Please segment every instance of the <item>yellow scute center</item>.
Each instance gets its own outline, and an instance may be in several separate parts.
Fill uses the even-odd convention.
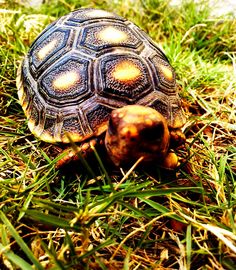
[[[103,10],[93,10],[89,11],[85,14],[89,17],[95,18],[98,17],[113,17],[115,16],[111,13]]]
[[[40,60],[43,60],[55,47],[57,43],[57,40],[55,39],[51,41],[48,44],[43,47],[38,51],[37,55]]]
[[[126,33],[114,27],[110,26],[105,28],[100,32],[98,34],[98,38],[103,41],[111,43],[119,43],[127,40],[128,37]]]
[[[140,69],[133,63],[130,61],[122,61],[116,65],[112,74],[113,78],[119,81],[124,82],[128,82],[137,80],[141,75],[142,73]]]
[[[79,80],[79,74],[74,71],[68,71],[56,77],[53,82],[53,87],[58,90],[65,90],[69,89],[69,88],[74,86]]]
[[[171,81],[172,79],[173,81],[173,73],[171,69],[171,68],[168,67],[164,65],[160,65],[160,68],[163,73],[163,74],[167,80]]]

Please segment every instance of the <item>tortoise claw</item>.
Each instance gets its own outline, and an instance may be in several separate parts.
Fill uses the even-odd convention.
[[[166,169],[172,170],[176,169],[179,163],[178,160],[178,156],[173,152],[169,152],[166,156],[161,165],[161,167],[165,168]]]

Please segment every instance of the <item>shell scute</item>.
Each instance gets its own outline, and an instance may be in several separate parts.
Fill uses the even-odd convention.
[[[133,103],[139,99],[148,92],[151,92],[152,81],[147,67],[145,63],[138,57],[133,55],[127,54],[120,55],[116,54],[114,55],[109,55],[106,57],[104,57],[100,64],[102,89],[101,88],[100,94],[112,98],[125,100],[129,102]]]
[[[85,136],[84,132],[82,128],[81,122],[78,115],[74,114],[72,115],[67,115],[67,117],[63,119],[63,121],[61,127],[61,140],[64,142],[69,142],[70,140],[75,141],[82,140]]]
[[[50,29],[37,39],[34,44],[31,48],[28,54],[29,62],[30,69],[33,75],[37,78],[45,68],[58,59],[68,51],[72,49],[71,39],[71,35],[72,29],[48,28]]]
[[[141,40],[136,36],[137,35],[123,23],[104,22],[97,25],[97,23],[84,27],[82,37],[79,41],[77,46],[83,46],[95,51],[100,51],[107,48],[123,47],[136,49],[142,44]]]
[[[155,55],[151,58],[151,62],[154,67],[157,81],[158,89],[160,88],[161,89],[168,94],[170,93],[174,93],[176,90],[176,84],[175,73],[173,69],[170,64],[161,57],[157,56],[159,55]]]
[[[89,21],[96,21],[100,20],[107,19],[118,21],[124,21],[125,19],[119,16],[114,13],[103,10],[90,8],[82,8],[84,9],[79,9],[74,11],[69,14],[68,15],[66,21],[67,24],[71,22],[76,23],[81,23]]]
[[[107,106],[101,104],[97,104],[89,109],[86,113],[87,122],[88,122],[91,129],[94,134],[99,133],[101,133],[97,131],[99,130],[97,129],[101,129],[105,130],[109,119],[110,114],[112,109]]]
[[[162,99],[156,99],[151,103],[151,107],[155,109],[159,112],[166,118],[168,119],[169,117],[169,104],[168,100]]]
[[[59,107],[63,106],[67,106],[71,103],[72,104],[77,104],[79,101],[84,99],[91,94],[90,94],[88,69],[89,61],[78,56],[71,54],[61,58],[56,64],[51,66],[39,79],[38,91],[51,105]]]

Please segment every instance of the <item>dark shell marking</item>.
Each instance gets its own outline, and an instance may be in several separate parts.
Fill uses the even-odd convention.
[[[17,81],[19,99],[28,119],[30,131],[38,137],[49,142],[69,142],[68,136],[75,141],[82,141],[92,136],[96,136],[107,130],[107,123],[111,110],[130,104],[138,104],[153,107],[163,115],[171,128],[177,128],[182,126],[185,120],[176,89],[175,74],[166,57],[163,53],[145,33],[132,23],[112,13],[106,11],[93,9],[80,9],[62,17],[47,27],[39,36],[32,45],[19,70]]]

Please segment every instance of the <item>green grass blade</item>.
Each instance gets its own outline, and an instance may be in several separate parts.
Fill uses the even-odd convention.
[[[25,214],[25,212],[28,208],[30,204],[33,197],[33,194],[31,193],[30,192],[25,200],[24,204],[23,205],[23,210],[25,210],[20,212],[18,218],[18,222]]]
[[[32,202],[38,205],[44,209],[48,209],[53,208],[55,210],[69,212],[78,212],[79,210],[79,208],[72,205],[66,204],[68,205],[62,205],[64,204],[54,202],[47,199],[42,199],[34,198],[33,197]]]
[[[111,245],[115,243],[115,241],[111,239],[107,239],[106,241],[93,248],[93,249],[87,252],[78,258],[79,260],[83,260],[83,259],[87,258],[93,254],[97,251],[103,248]]]
[[[146,228],[144,233],[138,242],[137,245],[136,249],[141,248],[144,242],[148,237],[150,233],[151,229],[152,231],[152,226],[151,224],[147,227]]]
[[[126,255],[124,262],[123,270],[129,270],[130,269],[129,266],[130,261],[130,257],[132,250],[133,249],[129,249]]]
[[[74,246],[73,241],[70,236],[68,232],[66,231],[65,230],[66,235],[65,233],[65,245],[68,245],[69,247],[70,252],[71,256],[75,256],[76,255],[76,251]]]
[[[50,225],[54,227],[60,227],[66,229],[72,229],[76,231],[81,231],[81,226],[79,225],[74,224],[72,225],[70,224],[70,220],[65,219],[60,217],[49,214],[45,214],[36,210],[26,210],[26,212],[25,212],[27,216],[37,221]]]
[[[38,270],[42,270],[44,269],[43,267],[36,258],[35,258],[33,253],[32,252],[21,237],[20,236],[16,230],[6,216],[1,210],[0,212],[0,217],[3,223],[5,224],[9,231],[12,236],[16,241],[20,247],[24,252],[29,259],[35,266]]]
[[[137,208],[132,205],[121,200],[118,201],[120,205],[122,205],[126,208],[132,211],[135,215],[137,219],[141,217],[143,217],[150,218],[149,214],[146,212]]]
[[[160,196],[167,195],[172,193],[186,191],[201,192],[202,190],[202,188],[198,187],[179,187],[177,188],[158,189],[146,190],[135,192],[130,191],[127,195],[127,196],[134,197],[142,198],[145,197]]]
[[[23,270],[34,270],[35,268],[33,267],[20,257],[11,251],[7,249],[9,248],[5,246],[3,246],[0,242],[0,254],[4,254],[5,257],[10,261]],[[37,268],[40,269],[44,269],[42,268]]]
[[[107,270],[107,268],[104,262],[103,263],[102,258],[100,259],[101,258],[97,258],[96,261],[96,262],[100,268],[102,270]]]
[[[154,209],[163,214],[168,214],[168,216],[172,218],[181,222],[185,222],[183,218],[174,213],[164,206],[160,204],[149,199],[141,198],[141,202],[142,201],[146,203],[152,207]]]
[[[186,252],[187,266],[187,270],[190,270],[191,268],[191,263],[192,247],[192,232],[191,225],[192,224],[188,225],[186,233]]]
[[[55,250],[50,250],[47,245],[48,244],[46,244],[42,241],[41,240],[41,244],[44,249],[49,256],[50,260],[53,261],[54,265],[55,264],[53,268],[51,269],[60,270],[65,270],[65,269],[62,264],[63,263],[59,261],[56,256]],[[49,246],[51,246],[51,249],[53,249],[53,244]]]
[[[98,153],[99,152],[97,152],[95,147],[92,147],[93,150],[96,158],[106,178],[108,183],[113,191],[114,191],[113,183],[111,178],[108,173]]]
[[[31,161],[31,158],[24,154],[20,151],[16,149],[15,150],[15,151],[21,158],[27,165],[28,163],[29,168],[33,170],[37,168],[36,167]]]

